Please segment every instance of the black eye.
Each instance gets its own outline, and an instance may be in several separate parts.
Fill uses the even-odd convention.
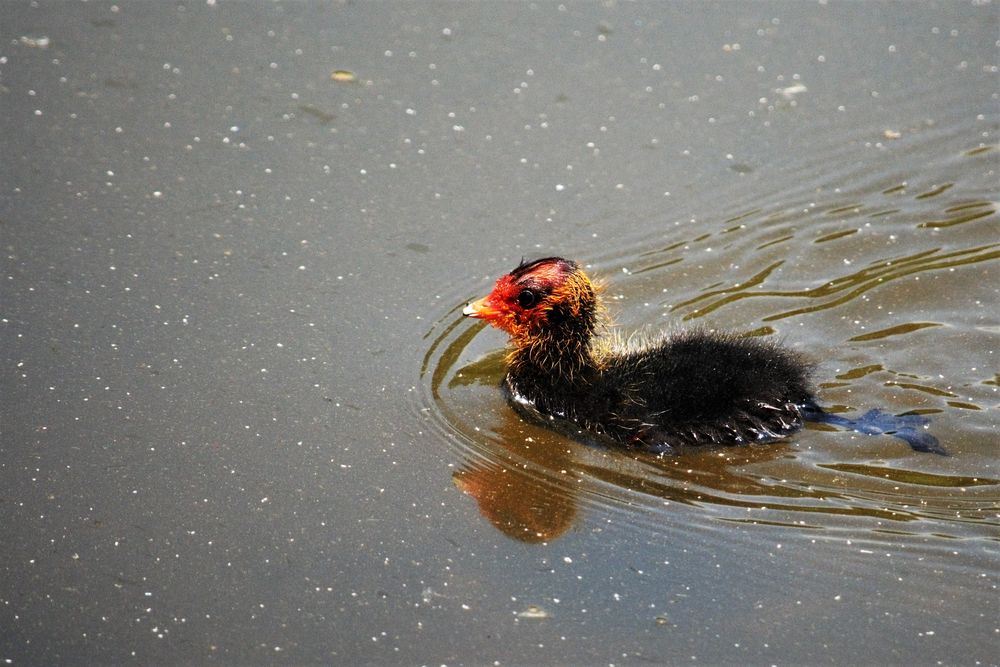
[[[526,309],[533,307],[538,301],[538,295],[533,291],[529,289],[524,289],[517,295],[517,302],[520,307]]]

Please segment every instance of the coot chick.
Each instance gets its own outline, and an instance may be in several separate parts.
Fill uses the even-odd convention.
[[[893,434],[908,441],[914,449],[943,453],[934,437],[920,431],[927,419],[918,416],[894,417],[875,410],[866,414],[864,424],[823,412],[813,401],[809,387],[810,365],[794,352],[768,341],[694,329],[636,346],[603,334],[607,318],[594,285],[577,263],[560,257],[549,257],[522,264],[498,279],[491,294],[466,306],[462,314],[481,319],[508,333],[512,344],[504,386],[513,401],[535,415],[566,420],[590,432],[627,446],[665,454],[686,446],[710,444],[743,444],[776,440],[801,428],[804,419],[832,423],[863,432]]]

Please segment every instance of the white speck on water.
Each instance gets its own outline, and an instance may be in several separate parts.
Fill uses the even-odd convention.
[[[560,192],[564,190],[565,189],[565,185],[561,184],[556,184],[555,189],[555,190]]]

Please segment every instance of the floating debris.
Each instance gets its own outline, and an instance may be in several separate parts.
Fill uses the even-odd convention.
[[[51,43],[51,39],[46,36],[37,37],[21,36],[19,42],[31,48],[47,49]]]
[[[357,79],[354,73],[348,70],[339,69],[333,71],[331,75],[332,80],[339,83],[353,83],[357,81]]]
[[[549,613],[541,607],[535,605],[531,605],[516,614],[518,618],[533,619],[544,619],[549,617]]]
[[[899,139],[903,135],[898,131],[890,129],[886,129],[883,133],[884,138],[891,140]]]
[[[799,83],[783,88],[775,89],[775,92],[781,95],[785,100],[792,100],[797,95],[808,91],[808,88],[804,84]]]

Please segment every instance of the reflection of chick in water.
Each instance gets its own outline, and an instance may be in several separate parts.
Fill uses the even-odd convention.
[[[572,467],[572,461],[565,447],[545,446],[526,440],[534,434],[551,439],[551,435],[534,426],[518,423],[512,415],[497,433],[505,451],[495,453],[490,461],[469,461],[453,475],[453,481],[460,490],[476,499],[480,512],[498,529],[510,537],[524,542],[535,543],[551,541],[566,532],[574,523],[577,513],[575,493],[568,480],[564,483],[560,471]]]
[[[485,467],[472,467],[455,472],[453,478],[455,484],[460,490],[476,499],[481,513],[500,531],[517,540],[530,543],[551,542],[572,526],[576,513],[575,501],[569,495],[553,494],[537,478],[515,467],[489,466]]]

